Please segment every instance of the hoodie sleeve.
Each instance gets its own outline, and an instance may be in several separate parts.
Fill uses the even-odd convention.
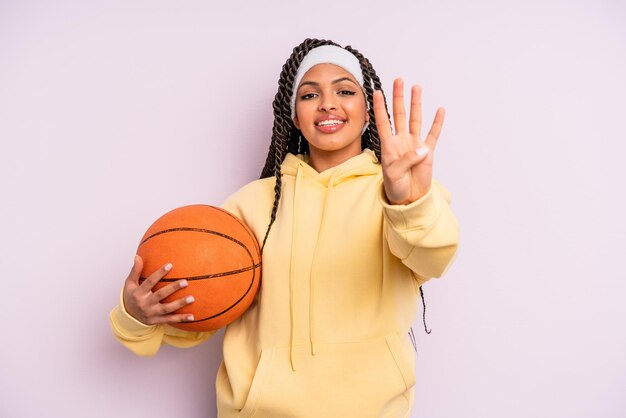
[[[207,332],[193,332],[181,330],[168,325],[146,325],[138,321],[127,313],[120,297],[120,303],[110,312],[110,321],[113,333],[116,339],[132,352],[140,356],[152,356],[156,354],[162,344],[166,344],[183,348],[194,346],[210,338],[217,331]]]
[[[449,206],[450,198],[449,192],[434,180],[428,193],[413,203],[406,205],[392,205],[387,201],[381,182],[379,198],[382,205],[385,220],[384,225],[384,234],[389,246],[390,251],[415,273],[419,286],[430,278],[442,276],[453,261],[459,243],[459,225]]]

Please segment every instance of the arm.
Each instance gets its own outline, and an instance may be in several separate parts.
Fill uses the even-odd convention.
[[[138,321],[127,313],[121,301],[110,313],[110,321],[113,334],[118,341],[134,353],[140,356],[151,356],[156,354],[162,344],[167,344],[178,347],[185,348],[194,346],[210,338],[215,332],[206,333],[196,332],[191,332],[178,329],[166,324],[158,325],[146,325]]]
[[[414,85],[411,90],[411,104],[407,129],[406,111],[404,105],[404,87],[402,79],[395,79],[393,90],[393,112],[395,133],[392,129],[381,91],[375,92],[374,107],[377,128],[380,134],[383,177],[383,187],[380,193],[380,200],[384,210],[385,222],[384,232],[391,252],[413,271],[419,284],[432,277],[440,277],[447,269],[454,257],[458,244],[458,224],[449,207],[450,198],[448,192],[432,179],[434,152],[444,122],[445,112],[443,108],[438,109],[431,127],[425,139],[421,140],[421,89]]]
[[[414,272],[419,285],[431,278],[442,276],[453,261],[459,243],[459,225],[449,206],[450,197],[446,189],[434,181],[428,192],[421,198],[407,205],[392,205],[387,201],[383,190],[379,191],[385,219],[384,226],[384,234],[390,250],[398,258],[410,269]]]

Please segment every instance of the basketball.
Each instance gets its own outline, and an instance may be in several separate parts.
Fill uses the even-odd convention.
[[[170,324],[175,327],[190,331],[210,331],[223,327],[241,316],[254,300],[261,278],[261,264],[260,249],[256,238],[247,226],[238,218],[225,210],[207,205],[191,205],[174,209],[158,219],[148,228],[139,245],[137,254],[142,257],[144,265],[141,275],[141,281],[168,262],[173,264],[172,270],[154,286],[154,291],[170,283],[183,279],[188,280],[188,286],[163,299],[162,303],[170,302],[191,295],[195,298],[194,302],[180,309],[176,313],[194,314],[194,321]]]

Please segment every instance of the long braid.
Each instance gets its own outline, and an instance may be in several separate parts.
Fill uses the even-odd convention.
[[[275,220],[281,193],[282,182],[280,168],[282,163],[288,152],[296,153],[308,152],[308,142],[299,139],[300,131],[296,129],[291,118],[290,102],[295,75],[303,59],[310,50],[322,45],[338,45],[329,40],[306,39],[303,43],[294,48],[292,53],[283,66],[278,83],[279,87],[273,102],[274,120],[271,141],[265,165],[259,178],[275,177],[276,183],[274,188],[275,196],[269,224],[262,243],[261,252],[264,248],[272,226]]]

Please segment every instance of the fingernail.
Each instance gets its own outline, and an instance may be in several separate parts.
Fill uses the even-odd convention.
[[[187,321],[192,321],[194,320],[194,316],[192,315],[187,315],[186,318]]]
[[[196,299],[192,296],[189,296],[185,298],[185,302],[189,304],[190,303],[194,302],[195,300]]]
[[[170,263],[169,263],[165,265],[164,268],[166,271],[170,271],[173,267],[174,266]]]
[[[421,157],[422,156],[426,155],[429,151],[428,147],[424,146],[421,146],[415,151],[417,155]]]
[[[188,284],[187,280],[181,280],[179,283],[179,287],[182,288],[184,288],[188,286]]]

